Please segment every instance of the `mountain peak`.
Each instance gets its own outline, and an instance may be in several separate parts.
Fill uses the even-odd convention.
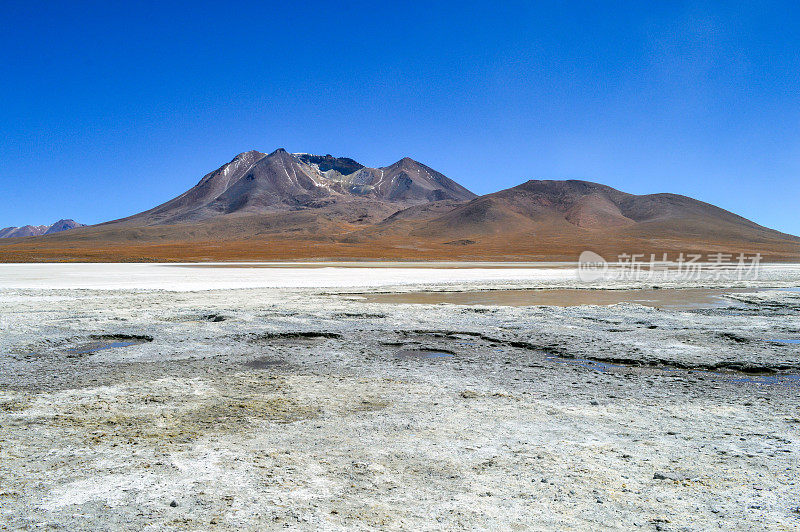
[[[9,227],[0,229],[0,238],[26,237],[35,236],[39,236],[68,230],[85,226],[82,224],[78,223],[71,219],[62,219],[51,225],[44,225],[36,226],[28,225],[20,227]]]
[[[46,230],[44,234],[50,234],[63,231],[72,229],[84,226],[84,224],[77,223],[77,222],[71,219],[61,219],[53,224]]]
[[[397,161],[391,165],[383,168],[405,168],[423,166],[425,166],[415,160],[411,158],[406,156]]]
[[[406,206],[444,200],[460,202],[475,198],[474,194],[438,172],[408,157],[388,167],[370,168],[350,158],[304,153],[290,153],[281,147],[268,154],[253,150],[239,154],[230,162],[203,177],[195,186],[179,196],[152,209],[121,220],[129,223],[145,219],[145,226],[199,221],[235,213],[260,214],[277,211],[311,209],[347,202],[369,202],[383,205],[372,209],[385,209],[394,203]]]
[[[262,156],[267,155],[257,150],[250,150],[238,154],[233,160],[234,161],[240,160],[248,158],[251,158],[255,156]]]

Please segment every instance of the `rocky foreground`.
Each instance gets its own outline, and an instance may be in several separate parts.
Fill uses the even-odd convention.
[[[6,528],[103,529],[418,529],[655,529],[659,530],[738,529],[792,530],[800,526],[800,488],[797,481],[800,419],[800,345],[787,341],[800,338],[800,292],[781,289],[733,295],[725,308],[687,311],[661,310],[630,304],[601,307],[483,307],[366,304],[319,288],[223,290],[181,293],[133,290],[1,290],[0,301],[0,521]]]

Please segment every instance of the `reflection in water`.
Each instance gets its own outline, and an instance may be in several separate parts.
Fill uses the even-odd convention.
[[[767,384],[800,385],[800,375],[796,374],[784,374],[780,375],[769,375],[749,376],[745,378],[734,379],[735,382],[741,382],[759,384]]]
[[[149,339],[141,338],[133,338],[120,341],[98,341],[87,343],[75,348],[64,350],[68,353],[73,354],[87,354],[114,348],[129,347],[127,346],[138,345],[152,340]]]
[[[112,343],[100,344],[90,344],[74,349],[69,349],[65,351],[75,354],[84,354],[114,348],[121,347],[125,347],[139,343],[137,342],[110,342]]]
[[[585,289],[490,290],[486,291],[388,293],[369,293],[357,294],[358,300],[371,303],[410,304],[496,305],[503,306],[534,306],[538,305],[559,306],[598,305],[611,305],[621,303],[634,303],[657,308],[684,309],[717,308],[738,304],[723,297],[728,294],[756,292],[760,289],[686,289],[627,289],[623,290]]]

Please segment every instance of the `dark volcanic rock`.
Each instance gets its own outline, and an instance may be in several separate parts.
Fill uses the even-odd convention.
[[[326,172],[330,170],[334,170],[344,175],[349,175],[365,166],[349,158],[337,158],[329,154],[322,156],[307,154],[295,154],[295,156],[305,163],[317,165],[321,172]]]

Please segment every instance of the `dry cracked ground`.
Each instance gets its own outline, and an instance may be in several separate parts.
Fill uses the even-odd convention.
[[[800,338],[800,291],[778,290],[733,294],[720,309],[662,310],[631,304],[571,307],[515,307],[372,304],[317,289],[253,289],[176,293],[162,291],[5,290],[0,295],[0,521],[4,529],[114,530],[413,529],[597,530],[602,529],[697,530],[794,530],[800,527],[800,490],[798,486],[800,346],[789,341]]]

